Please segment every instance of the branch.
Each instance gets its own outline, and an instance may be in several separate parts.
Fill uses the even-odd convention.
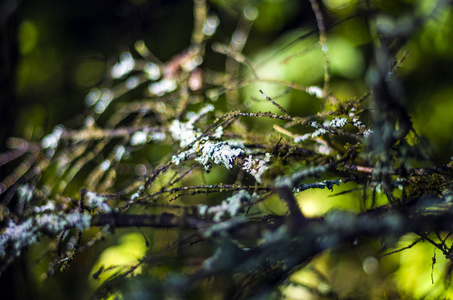
[[[202,219],[189,215],[178,216],[168,213],[163,213],[159,215],[141,215],[123,214],[114,213],[110,214],[105,214],[94,216],[92,220],[92,226],[103,226],[110,225],[116,227],[141,227],[164,228],[174,228],[179,227],[193,229],[203,229],[212,226],[214,222]]]

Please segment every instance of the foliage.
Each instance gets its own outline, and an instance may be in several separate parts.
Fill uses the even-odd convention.
[[[97,254],[91,263],[90,280],[94,298],[254,298],[273,297],[352,298],[407,296],[411,286],[404,280],[386,259],[414,250],[417,245],[431,245],[420,259],[435,252],[430,265],[431,277],[420,280],[431,285],[415,291],[412,296],[423,297],[431,291],[438,297],[449,294],[449,283],[453,263],[451,242],[452,222],[451,164],[440,162],[427,140],[418,134],[410,114],[409,88],[400,79],[411,43],[430,23],[452,9],[450,1],[438,1],[429,8],[407,3],[404,13],[392,15],[377,3],[356,4],[357,14],[348,6],[333,8],[335,1],[309,1],[318,28],[304,33],[278,51],[272,50],[271,71],[242,53],[259,9],[245,5],[229,43],[212,42],[220,21],[203,0],[194,0],[194,23],[190,46],[165,63],[160,61],[141,39],[134,44],[134,51],[125,51],[108,71],[106,82],[90,91],[84,100],[89,111],[77,117],[70,127],[60,124],[40,139],[9,138],[10,151],[0,154],[0,165],[14,168],[0,181],[0,219],[2,226],[0,240],[0,272],[5,272],[16,261],[31,252],[27,259],[46,269],[39,275],[42,282],[70,271],[86,253]],[[348,43],[331,32],[348,19],[367,27],[361,42],[369,51],[367,61]],[[212,52],[225,58],[225,70],[221,72],[204,67]],[[433,281],[437,250],[444,257],[442,277]],[[373,288],[362,285],[359,272],[381,276],[372,280]],[[337,56],[349,53],[357,66],[349,70]],[[351,279],[332,280],[334,272],[351,275]],[[339,87],[342,80],[350,81],[348,96]],[[358,270],[340,263],[358,261],[362,265]],[[317,62],[311,73],[301,72],[310,62]],[[331,195],[341,200],[343,205],[332,205]],[[115,236],[120,236],[119,245],[108,245]],[[360,76],[368,79],[354,88]],[[310,206],[311,197],[316,200],[316,210]],[[225,10],[228,4],[216,0]]]

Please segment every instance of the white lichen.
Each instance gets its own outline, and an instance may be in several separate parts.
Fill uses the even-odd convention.
[[[93,192],[89,191],[86,194],[86,207],[91,210],[93,210],[97,209],[101,212],[108,213],[112,212],[113,210],[106,202],[106,198]]]
[[[353,118],[352,122],[354,126],[360,129],[361,128],[366,126],[357,118]]]
[[[185,147],[193,143],[193,145],[187,150],[172,157],[172,162],[178,165],[192,155],[196,154],[198,156],[195,160],[203,164],[206,171],[209,171],[212,166],[211,161],[218,165],[223,164],[227,169],[231,169],[235,158],[244,153],[244,151],[238,147],[235,147],[224,141],[214,142],[207,136],[202,137],[202,132],[194,126],[195,122],[199,120],[204,115],[209,112],[214,110],[214,105],[207,105],[197,113],[188,113],[189,120],[185,123],[178,120],[173,120],[170,126],[169,130],[174,140],[179,142],[180,147]],[[217,127],[212,137],[218,139],[223,135],[223,127]]]
[[[223,133],[223,128],[224,127],[221,126],[217,127],[213,135],[211,135],[215,138],[220,139],[222,137]]]
[[[123,77],[130,73],[134,68],[135,66],[135,61],[130,52],[125,52],[120,55],[120,58],[119,62],[114,65],[111,71],[111,76],[114,78],[118,79]]]
[[[195,130],[194,125],[190,122],[185,123],[181,122],[178,120],[173,120],[169,128],[169,130],[174,140],[179,142],[180,147],[184,147],[190,144],[195,141],[197,137],[201,135],[199,131]]]
[[[98,114],[102,114],[108,107],[114,98],[113,92],[112,92],[108,89],[102,89],[101,91],[101,95],[99,99],[96,103],[94,109],[94,111]]]
[[[266,153],[266,157],[263,159],[254,159],[251,154],[249,157],[245,159],[242,169],[244,170],[255,178],[258,183],[262,183],[262,176],[267,169],[269,168],[268,163],[270,160],[272,156],[270,153]]]
[[[175,80],[171,79],[163,79],[159,81],[154,83],[151,83],[148,88],[150,93],[157,96],[162,96],[167,93],[172,92],[177,89],[177,83]]]
[[[33,197],[34,187],[28,184],[24,184],[26,185],[21,185],[17,190],[18,198],[19,196],[19,200],[18,202],[23,204],[24,205],[28,204],[32,198]]]
[[[244,8],[243,13],[245,18],[250,21],[253,21],[258,17],[259,13],[257,8],[252,6],[249,6],[249,5]]]
[[[152,132],[150,135],[151,140],[154,142],[160,142],[165,140],[166,138],[166,134],[163,132]]]
[[[161,74],[159,67],[155,64],[151,62],[147,62],[144,68],[144,71],[147,78],[154,81],[160,78]]]
[[[131,90],[137,87],[141,82],[141,81],[138,76],[134,76],[129,78],[128,78],[125,83],[126,89],[127,87],[130,91]]]
[[[132,194],[130,198],[130,202],[132,202],[136,199],[139,198],[140,194],[137,192],[133,194]]]
[[[348,122],[347,118],[334,117],[332,121],[326,121],[321,125],[315,121],[311,121],[310,126],[317,129],[314,132],[305,134],[300,136],[296,136],[294,139],[294,142],[297,143],[304,141],[305,141],[311,138],[313,139],[330,132],[334,132],[333,130],[337,128],[341,128],[345,126]]]
[[[186,151],[181,153],[177,155],[173,155],[172,157],[172,161],[175,165],[179,165],[181,162],[186,160],[189,155],[194,153],[195,151],[192,149],[188,150],[190,151]]]
[[[328,124],[332,127],[337,128],[341,128],[345,126],[348,122],[349,121],[345,118],[342,118],[336,117]]]
[[[136,131],[132,136],[130,142],[131,146],[136,146],[145,144],[151,141],[156,142],[160,142],[165,140],[167,135],[163,132],[152,132],[140,131]]]
[[[312,134],[310,133],[306,133],[308,134],[305,134],[301,136],[297,136],[294,138],[294,142],[297,143],[308,140],[310,137],[311,139]]]
[[[214,222],[219,222],[225,219],[235,217],[240,211],[244,203],[250,202],[254,198],[255,194],[251,195],[246,191],[242,190],[230,197],[224,200],[218,205],[213,206],[209,207],[203,204],[198,205],[198,213],[202,216],[212,216]]]
[[[233,162],[235,158],[244,153],[243,149],[234,148],[230,147],[226,142],[215,142],[207,141],[199,146],[200,150],[201,156],[195,159],[203,165],[207,172],[212,166],[210,162],[211,160],[218,165],[223,164],[227,169],[231,169],[233,166]]]
[[[316,86],[311,86],[309,87],[308,87],[306,91],[311,95],[315,95],[318,98],[323,98],[324,94],[321,88],[320,88]]]
[[[36,213],[40,213],[48,211],[52,211],[55,210],[55,206],[53,202],[52,201],[48,201],[45,205],[39,206],[35,206],[33,209],[34,212]]]
[[[57,126],[56,126],[51,134],[45,136],[41,142],[41,146],[45,149],[56,149],[62,136],[64,132],[64,127],[63,125],[59,125]]]
[[[89,107],[90,107],[97,103],[97,102],[100,98],[102,94],[100,89],[96,88],[92,88],[85,98],[85,104]]]
[[[111,161],[107,159],[103,161],[99,166],[99,170],[103,172],[107,171],[110,167],[111,165]]]
[[[211,36],[215,33],[218,26],[220,22],[218,17],[214,15],[213,16],[209,16],[206,20],[203,27],[203,33],[207,36]]]
[[[15,256],[19,256],[22,250],[38,242],[38,239],[45,234],[50,235],[55,235],[66,229],[75,228],[82,230],[89,228],[91,224],[91,216],[87,213],[74,212],[70,214],[47,214],[39,215],[34,218],[31,218],[18,225],[10,219],[8,225],[0,236],[0,257],[5,257],[7,253]]]
[[[318,129],[314,131],[311,135],[312,138],[315,138],[325,134],[329,132],[326,129],[322,128],[318,128]]]
[[[123,157],[125,155],[126,151],[125,147],[121,145],[116,145],[114,149],[115,157],[115,161],[120,161]]]
[[[136,131],[132,136],[130,142],[133,146],[145,144],[147,141],[148,137],[147,133],[146,133],[142,131]]]
[[[32,219],[28,219],[28,220],[22,223],[23,224],[16,225],[13,220],[9,220],[9,223],[4,232],[0,236],[0,257],[4,257],[6,254],[6,249],[9,245],[8,253],[10,253],[14,256],[20,255],[20,251],[24,248],[30,246],[38,241]]]
[[[367,138],[373,133],[373,131],[369,129],[368,129],[364,131],[363,134],[364,137]]]
[[[89,116],[85,118],[84,123],[84,127],[87,128],[93,128],[95,124],[95,121],[93,117]]]
[[[177,120],[173,120],[170,126],[169,130],[174,140],[180,141],[180,147],[184,147],[195,141],[199,137],[201,136],[201,131],[195,128],[194,124],[203,116],[209,112],[214,111],[214,105],[208,104],[200,110],[197,114],[188,112],[189,117],[190,116],[188,121],[184,123]]]
[[[332,151],[332,150],[333,149],[328,146],[324,144],[318,144],[316,147],[316,152],[320,154],[326,155],[330,155]]]
[[[189,59],[183,61],[181,65],[181,66],[185,71],[190,72],[192,71],[202,63],[203,61],[202,57],[199,55],[195,55]]]
[[[76,228],[80,230],[88,229],[90,227],[91,223],[91,218],[90,214],[86,213],[85,213],[76,212],[71,214],[64,216],[64,220],[69,228]]]

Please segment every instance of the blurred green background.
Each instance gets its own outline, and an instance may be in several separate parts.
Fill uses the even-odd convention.
[[[136,40],[144,40],[151,51],[164,62],[189,47],[193,22],[193,1],[135,0],[90,1],[10,0],[2,3],[0,9],[1,84],[0,97],[1,123],[1,151],[7,150],[7,137],[16,136],[38,141],[56,125],[74,126],[85,111],[84,98],[90,89],[108,81],[107,71],[117,60],[119,54],[132,49]],[[440,162],[447,163],[453,154],[453,19],[451,6],[433,15],[421,26],[411,23],[415,16],[428,16],[436,1],[383,0],[369,1],[374,9],[366,14],[367,2],[355,0],[322,0],[321,4],[328,29],[328,53],[332,76],[330,90],[339,100],[362,96],[367,90],[367,70],[373,62],[373,28],[368,28],[367,19],[375,19],[374,27],[384,32],[407,31],[408,41],[397,54],[400,59],[406,50],[409,54],[398,72],[405,92],[405,102],[416,130],[430,141]],[[244,6],[255,6],[259,12],[244,52],[256,64],[260,77],[322,87],[324,65],[316,34],[308,34],[317,27],[309,1],[288,0],[224,1],[209,1],[211,9],[220,18],[220,26],[212,41],[228,44]],[[372,241],[364,241],[365,247],[356,247],[356,252],[336,250],[316,258],[311,267],[331,279],[341,295],[355,294],[351,291],[369,289],[371,298],[420,297],[430,292],[435,296],[447,295],[441,279],[448,265],[439,252],[434,272],[434,285],[431,280],[433,248],[425,244],[377,261],[369,247],[378,250],[381,245]],[[131,261],[145,252],[143,235],[119,229],[116,235],[99,244],[107,249],[95,248],[77,257],[69,270],[42,281],[49,260],[35,261],[46,252],[45,246],[36,247],[29,252],[27,268],[38,292],[35,298],[58,299],[81,299],[90,296],[96,284],[89,283],[88,276],[96,262],[109,259],[109,254]],[[257,83],[241,88],[240,93],[243,106],[250,111],[276,111],[275,107],[262,99],[258,91],[262,89],[292,114],[303,116],[314,114],[321,109],[319,100],[304,93],[274,84]],[[360,193],[334,198],[326,198],[332,193],[323,190],[302,192],[304,200],[302,208],[307,215],[320,215],[335,207],[357,211]],[[182,233],[175,231],[165,232],[146,230],[146,235],[157,250]],[[225,57],[208,50],[202,67],[218,71],[224,70]],[[323,281],[312,272],[306,275],[303,271],[295,274],[292,280],[321,289]],[[291,286],[285,290],[289,298],[307,299],[306,288]],[[278,201],[269,200],[268,209],[284,213]],[[271,130],[273,123],[264,123],[260,120],[249,126]],[[408,236],[397,244],[402,247],[410,244],[414,237]],[[162,276],[169,270],[156,268],[153,272]],[[244,68],[241,76],[246,79],[251,73]],[[4,168],[0,173],[3,177],[9,170]],[[129,254],[127,248],[136,250]]]
[[[193,16],[193,1],[147,1],[143,0],[55,2],[51,1],[9,1],[3,2],[2,27],[2,93],[1,102],[2,120],[1,149],[5,150],[6,136],[18,136],[38,140],[57,124],[67,123],[84,109],[83,99],[90,89],[106,81],[106,69],[114,64],[122,51],[132,50],[135,41],[142,39],[156,56],[164,62],[189,47]],[[386,30],[408,30],[410,39],[403,49],[410,52],[400,71],[406,95],[406,102],[418,131],[429,138],[444,161],[449,160],[453,147],[451,140],[453,120],[449,117],[453,101],[445,101],[451,98],[453,20],[450,10],[444,10],[434,15],[421,27],[409,24],[412,17],[429,14],[436,1],[371,1],[372,7],[377,10],[371,17],[376,17],[376,27]],[[301,39],[297,38],[316,28],[316,23],[308,1],[283,0],[249,1],[218,1],[210,1],[211,11],[219,16],[221,24],[212,41],[228,44],[244,6],[250,5],[258,8],[259,13],[244,51],[255,63],[261,77],[291,81],[304,85],[322,85],[323,73],[323,59],[318,47],[316,33]],[[330,67],[333,75],[331,86],[332,93],[341,99],[360,96],[367,89],[366,74],[373,51],[372,38],[368,32],[364,14],[367,2],[352,0],[323,0],[323,4],[327,26],[329,30],[328,42]],[[285,108],[296,114],[309,115],[319,110],[319,102],[303,93],[292,91],[279,100]],[[261,84],[244,88],[241,98],[244,102],[253,98],[261,98],[257,91],[261,88],[269,95],[276,96],[285,91],[286,87]],[[204,67],[216,70],[223,70],[225,58],[209,50],[205,58]],[[272,110],[276,108],[264,101],[252,102],[250,109]]]

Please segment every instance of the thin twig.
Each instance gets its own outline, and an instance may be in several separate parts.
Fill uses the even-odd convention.
[[[324,78],[324,83],[323,94],[328,95],[329,93],[328,88],[329,90],[330,71],[328,58],[327,53],[328,50],[327,43],[326,27],[325,27],[323,15],[319,6],[317,0],[310,0],[313,12],[315,13],[317,24],[319,31],[319,41],[324,59],[324,65],[325,69]]]
[[[284,108],[273,100],[268,96],[261,90],[259,90],[259,91],[264,98],[270,102],[286,115],[289,116],[289,115]]]

